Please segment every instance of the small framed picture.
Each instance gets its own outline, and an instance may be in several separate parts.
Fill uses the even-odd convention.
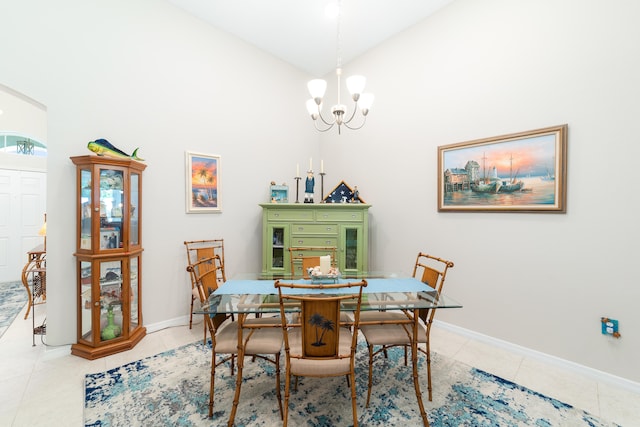
[[[288,197],[289,187],[286,185],[270,185],[271,197],[271,203],[288,203]]]
[[[100,233],[100,250],[108,249],[112,249],[119,248],[120,246],[119,228],[115,227],[110,227],[106,228],[101,228]]]
[[[220,165],[221,157],[217,155],[204,154],[191,152],[186,152],[186,213],[217,213],[221,212],[220,198]]]

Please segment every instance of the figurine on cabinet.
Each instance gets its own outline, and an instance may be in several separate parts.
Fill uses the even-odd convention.
[[[307,177],[305,181],[305,186],[304,203],[314,203],[314,191],[315,181],[312,169],[307,172]]]

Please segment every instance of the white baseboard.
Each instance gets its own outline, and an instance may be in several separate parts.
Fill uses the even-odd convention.
[[[445,322],[434,320],[434,326],[468,338],[477,341],[481,342],[524,356],[559,367],[559,368],[579,374],[596,381],[606,383],[626,390],[631,392],[640,394],[640,383],[636,382],[595,369],[564,359],[528,348],[482,334]]]

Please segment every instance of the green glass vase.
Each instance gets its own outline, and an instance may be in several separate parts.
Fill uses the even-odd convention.
[[[113,307],[109,305],[107,315],[107,324],[101,332],[101,336],[102,340],[110,340],[120,336],[121,332],[121,327],[114,323],[114,318]]]

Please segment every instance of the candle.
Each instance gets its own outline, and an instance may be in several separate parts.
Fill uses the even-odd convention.
[[[323,159],[322,161],[321,159],[321,171],[319,172],[324,173]]]
[[[300,175],[299,168],[299,164],[297,164],[296,167],[296,177],[299,177]]]
[[[310,158],[309,167],[309,171],[312,171],[312,158]]]
[[[330,254],[325,256],[320,256],[320,268],[321,274],[325,274],[323,275],[329,274],[329,272],[331,264],[331,258]]]

